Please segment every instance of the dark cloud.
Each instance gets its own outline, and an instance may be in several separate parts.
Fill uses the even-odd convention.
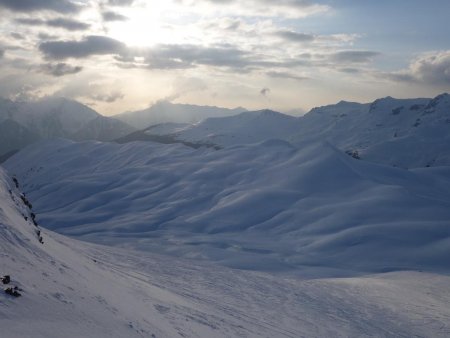
[[[171,68],[192,68],[198,65],[202,65],[235,68],[244,68],[253,64],[255,61],[250,58],[249,54],[233,47],[208,47],[192,45],[163,45],[156,48],[149,50],[146,60],[150,68],[166,69]]]
[[[5,51],[1,49],[0,50],[0,58],[3,58],[5,53]]]
[[[418,80],[413,74],[403,71],[401,72],[388,73],[384,73],[374,74],[378,77],[387,79],[392,81],[401,82],[417,82]]]
[[[340,51],[331,55],[330,58],[333,61],[340,63],[365,63],[370,62],[374,59],[373,58],[381,54],[379,52],[369,51]]]
[[[40,66],[40,71],[53,76],[58,77],[74,74],[81,72],[83,68],[80,66],[73,66],[66,63],[57,63],[55,64],[49,63]]]
[[[80,6],[71,1],[65,0],[0,0],[0,7],[19,12],[26,12],[41,11],[46,10],[53,11],[61,13],[71,13],[78,12],[81,8]]]
[[[106,94],[100,94],[90,95],[89,98],[94,99],[92,100],[110,103],[112,103],[123,98],[124,98],[124,94],[119,92],[112,92],[114,93]]]
[[[361,73],[361,70],[356,68],[348,67],[344,67],[346,68],[340,68],[339,71],[344,73],[351,74],[356,74]]]
[[[274,33],[274,35],[283,39],[287,41],[299,43],[307,42],[311,42],[315,39],[314,35],[285,30]]]
[[[90,25],[79,21],[70,19],[62,18],[55,18],[57,19],[52,19],[47,21],[46,23],[48,26],[62,28],[73,31],[78,30],[86,30],[91,27],[90,26]]]
[[[270,88],[264,87],[266,88],[264,88],[260,90],[260,94],[265,97],[267,97],[270,93],[271,92]]]
[[[113,11],[104,11],[103,13],[102,11],[102,16],[103,20],[108,22],[113,21],[126,21],[129,19],[125,16],[120,14]]]
[[[46,32],[41,32],[38,34],[38,38],[41,40],[55,40],[59,37],[58,36],[45,33]]]
[[[246,72],[273,67],[291,67],[304,66],[309,63],[303,60],[292,59],[278,60],[267,58],[267,56],[256,54],[242,50],[235,46],[227,44],[223,45],[207,46],[189,45],[160,45],[145,50],[141,49],[133,49],[129,48],[123,51],[123,53],[115,56],[118,66],[122,68],[139,68],[162,69],[183,69],[194,68],[198,66],[203,66],[220,67],[232,71]]]
[[[295,80],[299,81],[303,81],[309,79],[309,78],[301,76],[291,73],[287,72],[269,71],[270,72],[266,72],[266,75],[270,77],[277,78],[282,78]]]
[[[119,41],[111,38],[101,36],[88,36],[80,41],[52,41],[44,42],[39,45],[39,49],[47,58],[51,59],[60,60],[70,58],[85,58],[94,55],[111,55],[120,54],[126,52],[126,45]]]
[[[22,35],[22,34],[14,32],[13,32],[9,34],[11,35],[10,36],[15,39],[18,40],[24,40],[25,38],[26,37]]]
[[[252,2],[258,5],[274,7],[273,6],[293,8],[298,9],[303,9],[311,7],[317,4],[307,0],[279,0],[275,1],[271,0],[253,0]],[[224,5],[236,3],[242,3],[237,0],[197,0],[190,2],[206,2],[218,5]],[[179,3],[185,3],[188,1],[182,0],[175,0]],[[110,0],[110,2],[121,2],[121,0],[115,0]],[[122,0],[123,1],[127,2],[126,0]]]
[[[106,2],[110,5],[115,6],[127,6],[131,5],[136,1],[134,0],[109,0]]]
[[[19,18],[15,20],[17,23],[34,26],[47,26],[51,27],[62,28],[70,31],[85,30],[89,29],[91,25],[76,20],[64,18],[58,18],[46,20],[38,19],[23,18]]]

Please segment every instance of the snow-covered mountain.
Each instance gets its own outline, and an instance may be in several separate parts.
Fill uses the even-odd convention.
[[[260,110],[262,111],[244,112],[235,116],[225,117],[209,118],[201,121],[195,124],[163,124],[149,127],[143,131],[146,135],[153,136],[164,136],[196,144],[216,145],[220,147],[242,144],[250,144],[272,139],[284,139],[287,135],[291,135],[297,132],[299,128],[299,123],[297,118],[269,110]]]
[[[442,94],[433,99],[396,99],[389,97],[377,100],[370,104],[361,104],[344,102],[331,106],[316,108],[300,119],[301,124],[296,135],[291,135],[287,140],[297,145],[310,142],[314,142],[320,139],[327,140],[341,150],[352,152],[357,151],[360,157],[366,160],[406,168],[414,168],[430,166],[450,165],[450,100],[450,94]]]
[[[448,162],[449,94],[432,99],[397,100],[388,97],[369,104],[341,102],[336,105],[317,108],[300,119],[270,111],[246,112],[235,116],[206,119],[196,123],[160,124],[120,139],[153,139],[159,142],[104,143],[91,141],[79,143],[62,139],[39,141],[10,157],[0,169],[0,276],[9,275],[12,279],[0,296],[1,337],[199,337],[448,337],[450,333],[450,166]],[[75,138],[104,138],[103,126],[123,132],[115,123],[84,111],[81,117],[70,117],[73,105],[59,101],[61,113],[47,113],[50,108],[37,109],[35,117],[59,116],[54,120],[36,119],[36,129],[47,135],[63,130]],[[9,132],[30,136],[19,104],[2,100],[0,127]],[[87,129],[70,129],[80,123]]]
[[[134,128],[131,127],[125,123],[116,119],[98,115],[95,119],[89,120],[85,125],[67,138],[80,141],[85,140],[112,141],[116,139],[127,135],[133,132]]]
[[[430,166],[450,165],[450,95],[442,94],[433,99],[396,99],[389,97],[377,100],[370,104],[362,104],[342,101],[335,105],[315,108],[305,115],[298,118],[270,111],[248,112],[236,116],[206,119],[194,124],[166,124],[150,127],[143,131],[149,140],[169,139],[175,142],[188,142],[194,144],[205,144],[211,146],[224,147],[241,144],[249,144],[274,138],[287,141],[298,147],[314,142],[327,141],[339,149],[369,161],[407,168],[414,168]],[[139,137],[131,140],[146,140],[141,134]]]
[[[35,206],[38,217],[47,227],[61,233],[89,241],[181,256],[211,260],[223,265],[240,268],[273,271],[305,271],[312,267],[370,272],[405,269],[449,269],[450,167],[409,170],[378,165],[354,159],[329,144],[315,143],[299,148],[278,139],[257,144],[229,147],[219,150],[144,142],[122,144],[90,142],[78,143],[60,140],[36,144],[18,153],[5,163],[5,167],[23,182],[23,187]]]
[[[41,139],[41,137],[36,133],[13,120],[9,118],[0,122],[0,155],[6,155],[10,152],[14,152],[28,145]],[[2,162],[0,159],[0,163]]]
[[[15,102],[3,99],[0,100],[0,129],[2,132],[0,136],[3,141],[0,146],[0,155],[13,151],[16,151],[40,139],[65,138],[77,140],[96,140],[107,141],[116,139],[134,131],[134,128],[118,120],[111,118],[102,116],[93,110],[82,104],[75,101],[61,98],[49,97],[35,101],[29,102]]]
[[[0,292],[0,321],[2,337],[14,338],[31,337],[37,338],[82,337],[110,338],[135,337],[324,337],[330,336],[349,337],[369,336],[398,337],[426,336],[431,337],[446,337],[450,331],[450,279],[449,275],[414,272],[402,272],[341,278],[286,279],[280,276],[231,269],[140,252],[126,251],[79,242],[33,225],[30,210],[22,201],[22,193],[0,167],[0,275],[10,275],[10,281],[4,288],[15,288],[21,296],[17,298]]]
[[[246,110],[245,108],[239,107],[234,109],[230,109],[211,106],[203,106],[184,104],[176,104],[166,101],[160,101],[148,108],[143,110],[123,113],[113,117],[139,129],[153,125],[170,122],[179,123],[195,123],[209,117],[230,116],[238,114]]]

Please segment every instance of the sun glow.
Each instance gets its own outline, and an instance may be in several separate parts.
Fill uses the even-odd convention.
[[[155,2],[144,8],[135,8],[129,9],[120,14],[125,16],[129,19],[125,21],[111,23],[108,29],[108,35],[116,39],[125,43],[129,46],[140,47],[145,47],[160,44],[168,44],[180,42],[180,31],[173,29],[171,22],[179,23],[181,16],[174,6],[167,2],[167,4]]]

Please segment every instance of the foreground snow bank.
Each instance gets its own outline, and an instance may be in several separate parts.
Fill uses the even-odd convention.
[[[8,338],[25,337],[43,338],[70,337],[269,337],[358,337],[363,336],[408,337],[416,336],[447,337],[450,333],[450,276],[413,272],[402,272],[343,279],[287,279],[272,275],[225,268],[205,263],[194,263],[153,254],[138,253],[79,242],[44,230],[45,244],[39,243],[35,237],[35,226],[22,217],[28,211],[20,201],[19,192],[0,168],[0,274],[11,274],[13,284],[20,286],[23,295],[19,299],[0,293],[0,319],[1,335]]]
[[[196,150],[180,145],[165,145],[141,142],[120,145],[94,142],[78,143],[60,140],[41,143],[26,149],[9,160],[5,166],[19,178],[33,203],[41,223],[61,233],[94,242],[192,258],[211,260],[227,266],[264,271],[306,271],[326,268],[362,272],[379,272],[418,269],[433,271],[448,271],[450,267],[448,256],[450,248],[450,167],[407,170],[377,165],[356,160],[327,144],[314,143],[298,149],[283,141],[272,140],[260,144],[231,147],[217,151],[205,149]]]

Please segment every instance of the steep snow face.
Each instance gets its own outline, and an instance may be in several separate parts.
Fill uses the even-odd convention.
[[[101,116],[93,110],[75,101],[61,98],[56,98],[52,97],[30,102],[14,102],[7,100],[0,100],[0,136],[1,140],[0,149],[0,155],[13,151],[19,150],[25,146],[34,142],[40,139],[45,139],[62,137],[77,140],[95,139],[96,140],[107,141],[116,139],[136,130],[123,122],[107,117]]]
[[[99,116],[95,111],[75,101],[69,100],[62,98],[54,98],[52,97],[33,102],[25,102],[19,105],[18,111],[15,115],[16,120],[23,125],[33,130],[37,130],[39,134],[45,138],[62,137],[74,133],[80,129],[83,125]]]
[[[320,139],[327,140],[334,145],[344,151],[358,151],[360,157],[369,161],[407,168],[450,165],[450,104],[447,93],[432,99],[396,99],[389,97],[374,101],[371,105],[366,105],[342,102],[336,105],[313,109],[310,113],[301,118],[300,128],[295,136],[287,138],[293,143],[300,146],[305,143]]]
[[[250,144],[272,139],[283,139],[297,131],[299,123],[295,117],[290,116],[269,110],[262,110],[253,112],[246,112],[230,117],[209,118],[193,125],[181,125],[173,124],[171,129],[166,125],[148,129],[146,133],[150,135],[171,135],[174,139],[203,144],[214,144],[220,146],[227,146],[241,144]]]
[[[284,141],[271,140],[260,144],[230,147],[217,151],[205,149],[196,150],[180,145],[164,145],[140,142],[121,145],[85,142],[80,144],[67,141],[47,142],[26,149],[4,163],[10,172],[18,175],[35,206],[40,221],[48,227],[62,233],[90,241],[157,252],[163,252],[178,256],[211,260],[227,266],[258,270],[283,271],[306,271],[313,267],[371,272],[408,269],[449,270],[448,254],[450,245],[450,172],[448,167],[409,171],[401,169],[381,166],[353,159],[328,144],[314,144],[298,149]]]
[[[171,122],[176,123],[188,123],[192,124],[209,117],[227,116],[236,115],[246,110],[240,107],[239,108],[231,109],[208,106],[202,106],[183,104],[175,104],[165,101],[161,101],[147,109],[139,111],[122,113],[113,117],[139,129],[143,129],[150,126],[158,124]]]
[[[37,338],[82,337],[112,338],[119,337],[323,337],[331,336],[346,337],[374,336],[395,337],[427,336],[432,337],[447,337],[450,332],[450,276],[413,272],[404,272],[336,279],[286,279],[278,276],[231,269],[150,254],[126,251],[79,242],[41,229],[44,243],[37,241],[35,225],[23,218],[31,212],[22,202],[12,181],[0,170],[0,274],[11,275],[11,286],[18,286],[22,297],[16,298],[0,292],[0,322],[2,337],[14,338],[31,337]]]
[[[0,155],[8,152],[12,150],[17,150],[26,146],[27,145],[37,141],[40,139],[40,136],[27,128],[14,121],[10,119],[0,122]]]
[[[75,133],[71,135],[70,139],[77,140],[90,140],[107,141],[111,141],[132,133],[135,129],[123,122],[115,119],[102,116],[99,116],[94,119],[89,121],[79,130]]]

